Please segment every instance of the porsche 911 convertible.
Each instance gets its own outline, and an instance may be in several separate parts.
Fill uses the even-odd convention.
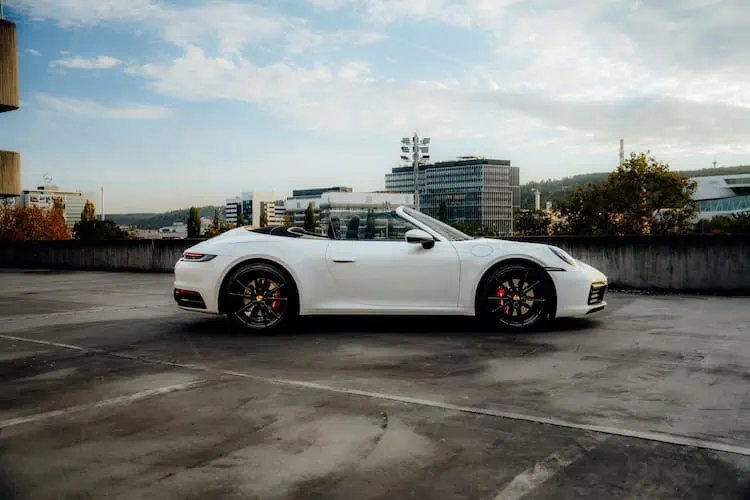
[[[601,311],[607,305],[604,299],[607,282],[605,275],[554,246],[497,239],[473,238],[412,208],[402,206],[394,210],[347,212],[342,218],[331,216],[327,224],[327,235],[309,232],[297,227],[236,228],[187,249],[175,266],[174,298],[181,309],[228,316],[239,327],[255,331],[275,331],[300,315],[454,315],[477,316],[505,329],[520,331],[530,329],[551,318],[582,316]]]

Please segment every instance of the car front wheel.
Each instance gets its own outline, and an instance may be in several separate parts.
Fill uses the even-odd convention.
[[[231,277],[225,290],[226,310],[232,323],[238,327],[260,333],[272,333],[284,327],[289,321],[295,310],[296,302],[296,295],[290,279],[280,270],[274,266],[262,263],[256,263],[247,265],[235,271]]]
[[[501,328],[512,331],[527,331],[538,327],[550,316],[554,302],[554,294],[550,280],[544,271],[523,263],[516,263],[502,267],[492,272],[484,282],[484,286],[480,290],[477,304],[483,317]]]

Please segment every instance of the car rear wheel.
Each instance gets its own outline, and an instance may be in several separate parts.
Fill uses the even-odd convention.
[[[275,332],[287,325],[296,310],[296,293],[290,279],[279,269],[272,265],[261,263],[254,263],[240,268],[232,275],[225,290],[225,298],[226,310],[232,323],[237,327],[259,333],[270,333]]]
[[[510,331],[527,331],[539,327],[550,315],[554,302],[554,294],[550,280],[544,271],[528,264],[518,263],[502,267],[492,272],[484,282],[484,286],[480,290],[478,301],[481,315],[495,325]]]

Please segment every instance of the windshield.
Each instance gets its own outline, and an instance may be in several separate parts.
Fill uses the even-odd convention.
[[[450,241],[461,241],[474,239],[472,237],[458,230],[451,226],[408,207],[404,207],[404,212],[429,228],[443,236]]]

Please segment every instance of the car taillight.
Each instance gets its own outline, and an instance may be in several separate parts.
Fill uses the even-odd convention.
[[[216,257],[216,255],[191,252],[183,252],[183,258],[185,261],[196,262],[204,262],[209,261]]]

